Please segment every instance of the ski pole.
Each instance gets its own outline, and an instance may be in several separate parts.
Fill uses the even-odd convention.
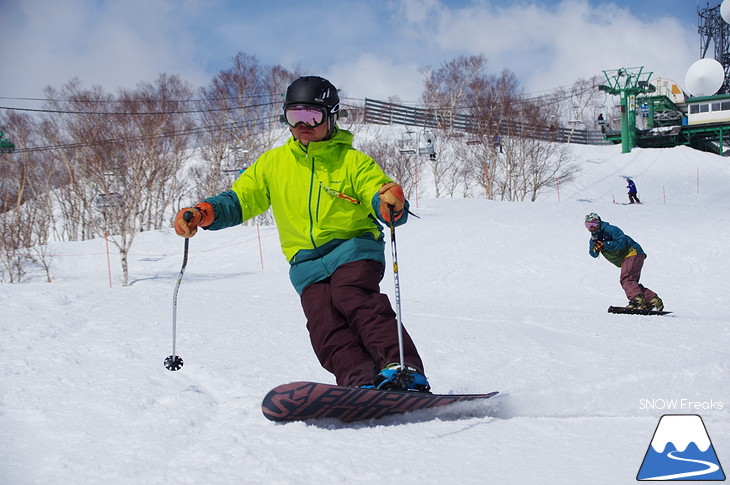
[[[172,325],[172,354],[164,360],[164,364],[167,369],[171,371],[177,371],[184,365],[183,360],[180,356],[176,355],[176,324],[177,302],[177,296],[180,285],[182,281],[188,258],[189,238],[185,238],[184,245],[183,263],[174,289],[173,298]],[[192,211],[186,211],[183,215],[183,219],[188,222],[194,217]]]
[[[401,313],[401,304],[399,278],[396,243],[394,219],[394,205],[388,205],[390,218],[389,224],[391,235],[391,244],[393,264],[394,279],[396,306],[396,313],[399,348],[400,365],[401,369],[405,369],[403,335],[403,329]]]

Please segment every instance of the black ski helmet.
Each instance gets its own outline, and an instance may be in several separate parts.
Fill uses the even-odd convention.
[[[336,87],[328,80],[318,76],[302,76],[292,82],[287,89],[283,107],[284,112],[289,106],[300,105],[312,105],[322,107],[327,111],[327,117],[328,131],[325,139],[329,139],[333,135],[335,127],[335,122],[339,116],[340,112],[340,102],[338,93]],[[280,120],[285,121],[284,115],[282,115]]]
[[[331,82],[323,78],[316,76],[303,76],[291,83],[287,90],[283,107],[285,109],[290,106],[299,104],[321,106],[326,108],[329,115],[336,116],[340,108],[340,102],[337,90]]]

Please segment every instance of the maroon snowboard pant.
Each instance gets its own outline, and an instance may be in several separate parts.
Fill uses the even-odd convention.
[[[629,300],[639,295],[643,295],[647,303],[658,294],[640,284],[639,280],[641,276],[641,272],[646,255],[640,255],[630,256],[624,260],[621,266],[620,279],[620,283],[626,295]]]
[[[379,284],[383,276],[384,267],[374,260],[362,260],[343,264],[327,279],[311,284],[305,288],[301,295],[301,302],[307,321],[307,326],[314,351],[323,367],[334,374],[338,385],[357,386],[372,384],[373,377],[388,363],[400,363],[400,356],[396,316],[391,306],[387,295],[380,293]],[[404,363],[423,372],[423,364],[415,346],[407,332],[403,328]]]

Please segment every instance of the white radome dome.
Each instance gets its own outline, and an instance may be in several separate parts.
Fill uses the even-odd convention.
[[[721,16],[726,23],[730,23],[730,0],[723,0],[723,1],[720,7],[720,12]]]
[[[710,58],[705,58],[697,61],[691,65],[686,74],[685,81],[685,86],[688,92],[695,96],[707,96],[715,94],[721,87],[724,81],[724,68],[717,60]]]

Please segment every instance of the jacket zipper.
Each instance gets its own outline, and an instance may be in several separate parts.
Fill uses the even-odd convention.
[[[314,196],[315,178],[314,163],[314,159],[309,156],[306,145],[305,148],[305,155],[310,164],[311,175],[310,178],[310,187],[309,194],[308,207],[310,223],[309,232],[310,240],[313,246],[313,248],[317,248],[313,234],[314,222],[315,222],[316,214],[313,213],[312,204]]]

